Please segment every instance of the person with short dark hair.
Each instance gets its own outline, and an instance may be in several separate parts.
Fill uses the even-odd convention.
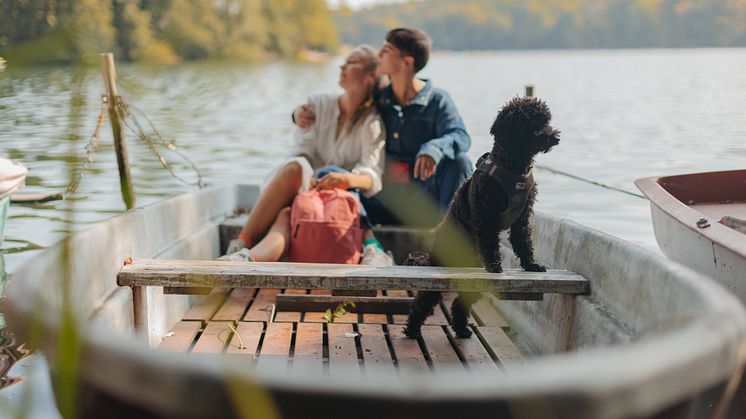
[[[473,164],[466,154],[471,144],[462,119],[449,95],[441,89],[434,87],[429,80],[418,78],[416,74],[428,64],[432,41],[422,30],[408,28],[397,28],[388,32],[383,46],[379,52],[378,74],[388,76],[392,82],[377,95],[376,103],[386,130],[386,163],[382,191],[374,197],[362,199],[370,220],[376,224],[434,225],[439,221],[459,186],[473,173]],[[301,106],[294,114],[294,118],[300,126],[314,119],[313,112]]]

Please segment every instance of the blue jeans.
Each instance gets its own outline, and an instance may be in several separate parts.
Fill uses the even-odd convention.
[[[442,159],[438,165],[435,174],[423,182],[412,178],[408,184],[400,184],[384,183],[383,191],[371,198],[362,197],[361,201],[366,208],[371,224],[396,225],[404,224],[419,227],[430,227],[439,223],[458,189],[474,171],[473,163],[465,153],[458,153],[455,159]]]
[[[339,166],[330,165],[318,169],[314,175],[314,179],[319,179],[327,174],[332,173],[350,173],[349,171]],[[361,227],[365,227],[372,228],[367,212],[364,206],[361,201],[360,209]],[[354,195],[360,203],[361,197],[357,189],[351,189],[347,190]]]

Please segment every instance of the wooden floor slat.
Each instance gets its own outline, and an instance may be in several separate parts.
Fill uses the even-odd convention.
[[[360,374],[356,342],[356,338],[346,336],[347,333],[353,333],[353,326],[349,324],[328,323],[327,326],[328,344],[329,360],[329,370],[331,379],[338,377],[350,378],[359,376]]]
[[[388,317],[386,314],[382,314],[362,313],[363,323],[378,324],[388,324]],[[383,297],[384,295],[382,290],[377,290],[376,297]]]
[[[238,321],[246,310],[251,300],[256,292],[256,290],[252,288],[247,289],[243,288],[237,288],[232,290],[226,301],[222,305],[218,311],[212,317],[213,320],[228,321]]]
[[[387,315],[385,314],[375,314],[363,313],[362,315],[363,319],[363,323],[374,324],[387,324],[388,322]]]
[[[227,322],[209,322],[198,339],[192,350],[192,353],[222,353],[228,339],[232,332]]]
[[[200,321],[180,321],[172,328],[172,334],[167,335],[163,340],[158,347],[157,349],[172,352],[187,352],[190,348],[195,337],[203,325]]]
[[[491,303],[488,297],[484,297],[472,305],[472,313],[480,326],[493,326],[505,328],[509,328],[509,324],[500,314]]]
[[[287,367],[293,330],[293,323],[268,323],[258,359],[258,368],[264,368],[281,369]]]
[[[428,371],[428,367],[418,341],[407,337],[404,333],[404,326],[398,325],[389,325],[387,326],[392,346],[396,357],[398,370],[403,377],[414,372]]]
[[[278,311],[275,316],[274,321],[281,322],[300,322],[301,320],[302,313],[298,311]],[[299,295],[306,295],[308,291],[299,289],[287,289],[283,292],[286,294]]]
[[[373,379],[378,378],[395,376],[396,372],[383,328],[381,325],[373,324],[359,324],[358,329],[364,364],[364,369],[366,376]]]
[[[386,290],[385,293],[387,296],[396,297],[408,297],[409,293],[405,290]],[[392,320],[394,324],[406,324],[408,315],[404,314],[392,314]]]
[[[476,333],[475,333],[469,338],[458,338],[451,334],[451,337],[455,343],[456,349],[460,353],[462,358],[466,361],[468,368],[473,371],[482,371],[486,370],[495,371],[499,369],[489,352],[483,345]]]
[[[207,321],[215,314],[226,299],[228,291],[224,289],[214,289],[209,295],[199,298],[195,304],[190,308],[184,316],[182,320],[196,320]]]
[[[257,294],[250,306],[249,309],[244,316],[243,320],[248,321],[268,321],[271,314],[271,307],[274,303],[275,297],[279,293],[280,289],[262,289]]]
[[[254,358],[261,338],[264,327],[264,323],[260,322],[239,322],[236,328],[238,336],[234,334],[231,338],[229,345],[226,351],[227,354],[242,355]]]
[[[474,328],[481,339],[485,342],[487,351],[490,351],[492,356],[497,358],[503,369],[508,370],[525,362],[525,357],[516,346],[510,338],[501,327],[489,327],[481,326]]]
[[[430,358],[432,367],[436,372],[445,368],[452,369],[463,370],[463,366],[448,337],[441,326],[426,325],[422,327],[421,333]]]
[[[299,323],[297,326],[293,359],[293,368],[294,372],[301,372],[305,374],[312,374],[320,376],[323,372],[323,325],[320,323]]]

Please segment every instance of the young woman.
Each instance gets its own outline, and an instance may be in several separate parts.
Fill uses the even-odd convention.
[[[384,162],[385,131],[375,106],[374,98],[380,83],[376,74],[378,62],[377,51],[370,46],[362,45],[352,50],[341,67],[339,83],[344,91],[341,95],[333,94],[312,95],[308,100],[308,105],[316,115],[315,121],[310,127],[297,129],[294,135],[295,143],[289,159],[272,174],[251,212],[247,222],[238,238],[231,241],[225,259],[233,260],[278,261],[285,255],[289,247],[289,207],[298,193],[312,188],[325,189],[337,188],[358,190],[363,196],[372,197],[382,189],[381,178]],[[365,231],[366,246],[363,263],[387,264],[391,262],[369,230]]]

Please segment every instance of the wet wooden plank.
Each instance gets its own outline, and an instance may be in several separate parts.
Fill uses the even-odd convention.
[[[299,323],[297,326],[293,359],[293,369],[295,373],[311,374],[320,376],[323,372],[323,325],[320,323]]]
[[[449,331],[449,335],[455,346],[456,351],[460,354],[460,358],[466,361],[468,368],[472,371],[479,371],[492,370],[496,371],[499,369],[489,352],[484,346],[476,333],[469,338],[458,338]]]
[[[491,303],[488,297],[484,297],[472,305],[472,314],[477,321],[478,324],[482,326],[493,326],[505,328],[510,328],[509,324],[500,314]]]
[[[234,333],[231,338],[226,353],[228,354],[238,356],[245,356],[250,358],[253,360],[255,358],[258,346],[261,339],[264,328],[264,323],[260,322],[239,322],[236,328],[237,335]]]
[[[213,354],[218,353],[222,353],[232,332],[227,322],[210,322],[205,328],[195,344],[191,352],[194,353],[208,353]]]
[[[212,316],[216,313],[227,297],[228,290],[222,289],[215,289],[208,295],[204,297],[200,297],[192,307],[185,314],[181,320],[195,320],[206,321],[212,318]]]
[[[396,376],[396,372],[384,331],[381,325],[371,324],[359,324],[358,329],[364,364],[364,369],[366,377],[374,379],[378,379]]]
[[[568,271],[552,270],[545,272],[528,272],[518,269],[507,269],[501,273],[490,273],[481,268],[462,268],[395,266],[377,267],[364,265],[338,264],[260,263],[245,263],[229,261],[192,260],[135,259],[133,263],[122,267],[118,275],[118,284],[124,286],[162,286],[181,287],[207,286],[231,288],[289,288],[355,290],[397,289],[441,291],[456,291],[583,294],[589,292],[589,280]]]
[[[498,360],[502,368],[507,370],[520,365],[526,361],[524,356],[501,327],[492,327],[481,326],[473,328],[484,343],[486,348],[490,353],[494,357]]]
[[[428,371],[427,363],[417,340],[408,338],[404,333],[404,326],[396,325],[387,325],[388,331],[397,362],[397,366],[399,373],[403,376],[417,372]]]
[[[268,321],[271,314],[271,306],[274,304],[276,295],[279,293],[280,289],[262,289],[257,294],[253,300],[248,310],[244,316],[243,320],[248,321]]]
[[[252,288],[237,288],[232,290],[227,299],[216,313],[212,317],[213,320],[226,321],[238,321],[246,310],[251,300],[256,292],[256,290]]]
[[[327,326],[329,359],[329,370],[331,378],[340,377],[358,377],[360,373],[356,343],[356,338],[344,336],[345,334],[354,332],[352,324],[345,324],[329,323]]]
[[[180,321],[173,328],[171,334],[164,337],[163,341],[159,344],[158,349],[160,350],[172,352],[187,352],[191,346],[194,339],[201,328],[203,324],[199,321]]]
[[[279,370],[287,369],[293,330],[293,323],[268,323],[260,351],[257,367]]]
[[[465,371],[461,362],[448,337],[441,326],[426,325],[422,327],[421,333],[431,361],[431,365],[436,372],[447,368],[448,370]]]
[[[287,289],[282,293],[277,295],[275,299],[276,309],[275,321],[282,322],[300,322],[302,314],[301,311],[303,310],[295,310],[281,309],[277,304],[277,299],[280,295],[297,296],[304,296],[307,294],[307,290],[298,289]]]

